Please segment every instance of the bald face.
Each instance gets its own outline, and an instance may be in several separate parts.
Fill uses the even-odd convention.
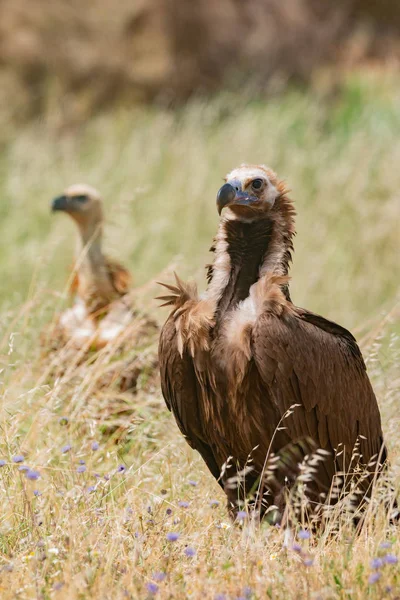
[[[270,169],[263,165],[242,165],[228,174],[225,179],[226,183],[221,187],[217,195],[217,208],[220,215],[224,208],[229,208],[236,218],[246,220],[252,220],[263,216],[271,210],[280,194],[276,174]]]
[[[95,224],[102,220],[102,201],[97,190],[85,184],[75,184],[66,189],[62,195],[54,199],[52,203],[52,211],[62,211],[67,213],[82,227]]]

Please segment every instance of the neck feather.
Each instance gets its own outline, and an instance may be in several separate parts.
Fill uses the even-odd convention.
[[[218,232],[211,250],[216,254],[213,264],[208,267],[208,276],[209,284],[207,292],[207,297],[214,300],[220,315],[233,308],[248,296],[250,287],[266,274],[287,275],[293,247],[292,240],[294,233],[294,209],[289,199],[284,195],[277,199],[272,210],[262,218],[245,222],[238,219],[226,218],[221,221]],[[288,284],[284,283],[281,288],[286,297],[290,301]]]
[[[77,258],[81,257],[81,263],[87,271],[87,268],[95,274],[99,267],[101,267],[104,263],[104,257],[102,251],[102,227],[100,223],[95,224],[91,224],[84,227],[80,226],[79,229],[79,234],[77,252]]]
[[[77,259],[79,283],[79,292],[86,302],[91,304],[96,310],[101,307],[106,305],[113,300],[116,294],[102,249],[102,228],[101,223],[96,223],[85,227],[80,227],[80,234],[78,242],[77,255]]]

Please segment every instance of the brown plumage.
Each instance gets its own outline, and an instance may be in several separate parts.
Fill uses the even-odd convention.
[[[208,267],[208,288],[203,296],[199,296],[195,285],[183,283],[178,277],[175,285],[165,285],[170,292],[162,298],[172,311],[161,332],[159,354],[163,395],[188,443],[200,452],[208,467],[227,494],[229,511],[234,514],[247,497],[250,507],[262,514],[277,505],[279,521],[285,508],[285,486],[291,488],[296,480],[303,487],[311,509],[321,503],[337,501],[337,494],[330,492],[331,484],[345,492],[352,490],[352,505],[359,505],[370,495],[374,473],[379,473],[386,457],[378,405],[368,377],[362,355],[352,334],[342,327],[318,315],[295,306],[290,300],[288,271],[293,245],[295,211],[284,184],[278,180],[274,172],[263,166],[243,165],[229,174],[217,197],[218,212],[225,208],[213,246],[214,260]],[[360,474],[357,481],[358,491],[351,487],[356,471]],[[299,463],[304,460],[309,474],[302,473]],[[322,449],[311,457],[312,448]]]
[[[127,295],[131,285],[131,276],[128,270],[119,263],[104,256],[102,249],[103,211],[102,201],[97,191],[86,184],[76,184],[68,188],[63,195],[53,199],[52,210],[66,212],[75,222],[78,229],[78,240],[73,277],[69,291],[73,297],[73,306],[62,314],[59,321],[59,326],[64,337],[80,346],[89,341],[99,348],[117,337],[132,318],[132,309]]]

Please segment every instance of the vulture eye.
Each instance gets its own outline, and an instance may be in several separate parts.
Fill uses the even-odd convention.
[[[259,190],[262,188],[263,184],[263,180],[261,179],[256,179],[252,181],[251,186],[254,190]]]
[[[87,201],[89,196],[81,194],[83,195],[79,195],[73,196],[73,199],[79,202],[83,203]]]

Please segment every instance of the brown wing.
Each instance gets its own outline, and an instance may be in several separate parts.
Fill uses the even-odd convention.
[[[132,284],[132,277],[130,272],[123,266],[118,262],[112,259],[106,258],[106,264],[114,287],[117,293],[122,296],[129,292]]]
[[[117,293],[122,296],[129,292],[132,285],[132,277],[130,272],[122,265],[118,262],[112,259],[106,258],[106,265],[112,281],[113,286]],[[73,274],[69,289],[70,296],[74,296],[78,292],[79,284],[79,275],[76,269]]]
[[[162,392],[168,408],[174,414],[177,424],[190,446],[199,452],[213,475],[218,480],[220,475],[220,471],[211,448],[208,444],[203,432],[198,400],[198,384],[191,357],[185,352],[181,358],[177,348],[175,321],[170,317],[165,324],[161,332],[159,344],[159,358]]]
[[[344,445],[342,469],[348,465],[353,448],[359,435],[366,436],[359,441],[364,465],[373,455],[381,453],[381,461],[386,458],[383,441],[379,408],[367,374],[361,353],[353,336],[345,329],[321,317],[300,309],[294,308],[287,311],[280,317],[266,311],[260,318],[254,330],[253,349],[256,365],[273,401],[282,415],[292,404],[299,404],[291,416],[282,423],[293,440],[309,436],[321,447],[334,454],[340,443]],[[329,480],[333,476],[334,463],[326,467]]]
[[[75,296],[77,294],[79,285],[79,277],[75,265],[72,265],[71,269],[72,273],[72,278],[70,282],[69,289],[69,293],[71,296]]]

